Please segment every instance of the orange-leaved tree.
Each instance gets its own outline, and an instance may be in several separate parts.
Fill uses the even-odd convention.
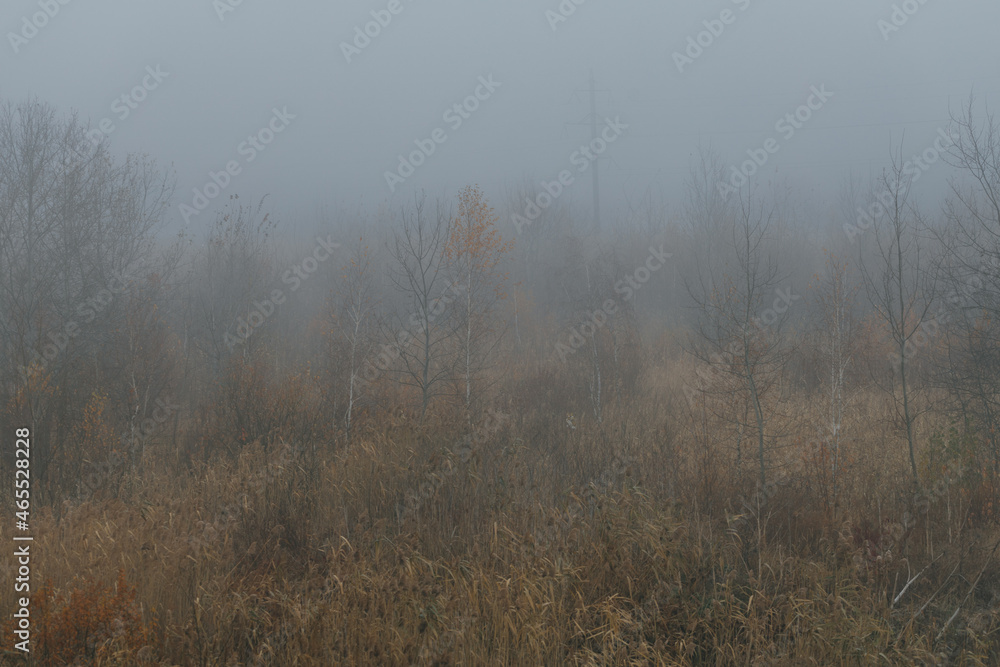
[[[503,262],[514,246],[512,241],[504,241],[496,227],[499,218],[478,186],[469,185],[460,192],[458,213],[451,223],[445,250],[445,256],[453,273],[453,285],[462,291],[461,306],[455,310],[460,313],[460,348],[464,401],[467,413],[471,416],[476,389],[502,339],[503,328],[498,305],[506,296],[504,289],[508,276]]]

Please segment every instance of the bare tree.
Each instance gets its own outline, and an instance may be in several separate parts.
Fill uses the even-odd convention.
[[[372,256],[361,238],[344,268],[344,292],[339,308],[340,313],[335,322],[336,335],[347,345],[347,393],[344,411],[345,442],[350,443],[351,432],[355,405],[362,397],[363,382],[361,376],[362,367],[369,358],[375,343],[374,318],[378,307],[374,292]]]
[[[454,377],[452,362],[455,328],[454,319],[450,317],[448,306],[460,294],[457,285],[450,283],[445,254],[450,216],[439,204],[436,217],[430,221],[425,211],[425,199],[418,199],[412,212],[403,214],[399,228],[394,231],[389,248],[393,264],[390,274],[390,281],[411,313],[406,318],[394,317],[382,324],[384,336],[388,341],[386,352],[398,361],[398,376],[402,385],[414,387],[420,392],[421,418],[425,417],[431,401],[442,393]]]
[[[689,291],[701,310],[694,341],[689,350],[699,362],[710,368],[714,377],[722,379],[720,383],[705,384],[698,388],[704,393],[723,392],[741,397],[749,410],[734,417],[741,434],[746,427],[755,432],[758,478],[762,489],[767,480],[768,424],[771,412],[767,400],[778,386],[787,355],[780,333],[793,298],[790,291],[782,298],[776,260],[768,253],[769,229],[773,213],[762,203],[756,202],[751,189],[745,197],[741,191],[738,213],[730,228],[735,261],[730,269],[720,269],[717,276],[701,277],[699,290],[689,285]],[[746,423],[746,412],[752,412],[752,422]]]
[[[275,223],[263,209],[266,197],[262,197],[255,206],[243,205],[235,194],[220,213],[209,231],[204,251],[194,258],[190,278],[194,293],[190,306],[188,329],[190,342],[199,354],[199,358],[208,364],[216,379],[224,370],[228,359],[234,355],[248,362],[263,337],[258,331],[253,313],[268,310],[280,306],[271,302],[267,282],[272,278],[275,267],[273,239]]]
[[[819,315],[814,333],[817,340],[822,368],[821,386],[826,385],[829,419],[829,445],[831,461],[832,502],[836,503],[840,465],[840,446],[841,432],[846,404],[847,372],[854,360],[858,334],[855,313],[856,297],[860,287],[851,281],[848,262],[828,252],[825,273],[822,279],[818,299]]]
[[[150,256],[154,235],[172,191],[172,181],[148,159],[135,155],[120,161],[111,157],[106,142],[93,144],[75,118],[61,119],[50,106],[34,101],[0,107],[0,374],[0,405],[10,406],[11,417],[31,425],[36,445],[33,449],[33,469],[42,482],[40,493],[55,493],[59,490],[47,481],[52,463],[73,447],[71,432],[98,387],[110,385],[121,373],[113,353],[114,332],[122,327],[126,312],[123,302],[130,276],[148,271],[141,266]]]
[[[729,231],[728,226],[737,214],[732,200],[721,193],[719,185],[726,181],[726,170],[720,155],[714,148],[701,146],[698,151],[697,162],[691,166],[685,183],[683,213],[698,261],[699,267],[707,277],[709,290],[714,287],[714,279],[718,268],[722,266],[726,256],[721,253],[730,251],[720,247],[718,240]]]
[[[964,181],[953,179],[951,183],[952,192],[946,204],[947,228],[938,236],[946,250],[941,273],[945,296],[942,305],[950,325],[944,340],[948,348],[947,362],[938,377],[956,399],[966,423],[988,441],[994,473],[1000,473],[1000,324],[1000,172],[1000,125],[987,106],[983,117],[977,116],[975,96],[970,96],[966,104],[952,116],[952,145],[946,159],[969,178]]]
[[[866,259],[863,252],[860,268],[867,297],[877,316],[885,326],[894,350],[895,379],[898,379],[899,394],[894,380],[887,388],[896,402],[905,426],[910,466],[914,484],[918,481],[914,439],[914,423],[919,411],[914,401],[915,389],[910,361],[917,336],[926,329],[935,290],[934,278],[929,269],[927,252],[920,234],[923,223],[919,213],[909,202],[911,181],[907,180],[900,149],[900,154],[893,156],[891,167],[884,172],[878,184],[881,193],[870,235],[873,242],[874,259]]]

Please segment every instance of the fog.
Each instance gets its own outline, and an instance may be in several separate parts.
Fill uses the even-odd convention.
[[[707,3],[602,2],[564,3],[562,17],[559,2],[401,2],[400,10],[363,50],[352,51],[357,34],[387,3],[245,2],[68,2],[31,40],[14,45],[9,34],[24,31],[23,19],[41,10],[35,1],[6,1],[0,13],[7,44],[0,56],[0,96],[16,100],[35,96],[96,125],[103,117],[115,121],[110,140],[116,153],[141,151],[176,169],[178,189],[172,225],[186,224],[176,207],[232,159],[242,160],[237,146],[266,125],[275,107],[289,110],[295,121],[225,190],[252,198],[269,192],[271,205],[288,219],[311,215],[318,202],[374,205],[409,201],[417,191],[448,195],[472,181],[497,194],[504,183],[552,178],[589,139],[589,71],[595,72],[598,116],[622,119],[630,128],[604,156],[601,166],[602,213],[612,220],[617,208],[651,190],[674,202],[698,145],[713,145],[728,164],[738,164],[774,132],[775,123],[807,100],[811,86],[825,86],[835,95],[770,158],[757,177],[788,186],[822,204],[829,204],[845,174],[878,175],[895,141],[915,152],[927,147],[953,107],[975,90],[983,101],[994,101],[1000,80],[995,68],[999,47],[993,37],[1000,7],[986,0],[962,2],[960,10],[942,2],[926,2],[895,31],[878,24],[892,21],[893,3],[851,0],[835,3],[745,0]],[[439,126],[449,140],[392,193],[384,176]],[[501,86],[455,131],[441,119],[446,110],[474,93],[480,76],[492,76]],[[124,121],[110,106],[140,83],[149,65],[170,73]],[[726,9],[734,17],[696,59],[679,69],[674,57]],[[590,207],[589,175],[570,191],[571,200]],[[939,168],[925,178],[932,196],[939,195],[946,176]]]
[[[0,665],[669,665],[1000,664],[1000,120],[1000,5],[994,0],[703,1],[686,3],[592,0],[265,2],[258,0],[4,0],[0,16],[0,540],[13,539],[0,561]]]

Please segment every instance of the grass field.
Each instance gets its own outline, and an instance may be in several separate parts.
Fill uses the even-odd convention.
[[[760,489],[752,456],[736,452],[740,436],[707,401],[687,403],[680,388],[695,368],[674,351],[649,356],[632,388],[610,393],[599,424],[575,392],[572,367],[542,361],[509,367],[495,401],[470,428],[461,414],[438,410],[424,420],[397,408],[364,410],[349,445],[323,432],[323,394],[303,376],[245,391],[237,405],[258,418],[282,419],[264,435],[237,437],[229,412],[216,403],[201,422],[181,420],[179,435],[155,437],[141,468],[104,475],[93,492],[35,512],[34,580],[47,582],[35,615],[35,664],[320,665],[348,664],[675,665],[998,664],[997,566],[991,556],[997,542],[992,475],[983,472],[970,438],[949,437],[930,411],[920,422],[922,491],[910,484],[904,442],[887,398],[872,390],[857,393],[840,432],[839,468],[834,476],[827,442],[814,436],[823,420],[821,396],[802,390],[787,395],[768,463],[774,481]],[[406,396],[390,385],[384,405],[402,404]],[[6,613],[15,603],[6,586],[1,600]]]

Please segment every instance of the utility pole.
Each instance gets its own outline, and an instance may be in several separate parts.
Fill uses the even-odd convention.
[[[597,94],[611,92],[606,90],[598,90],[593,69],[591,68],[589,76],[589,115],[581,121],[574,123],[567,123],[567,125],[589,125],[591,132],[591,147],[600,139],[599,129],[601,125],[597,110]],[[602,158],[597,156],[589,164],[592,171],[592,186],[593,202],[592,223],[594,232],[600,232],[602,228],[600,202],[600,180],[599,163]],[[573,97],[582,91],[576,90]]]
[[[599,233],[601,229],[600,204],[599,163],[599,159],[595,159],[591,165],[592,171],[593,187],[593,214],[595,231]],[[593,68],[590,69],[590,110],[591,132],[591,140],[592,146],[598,137],[597,109],[596,98],[596,86]]]

